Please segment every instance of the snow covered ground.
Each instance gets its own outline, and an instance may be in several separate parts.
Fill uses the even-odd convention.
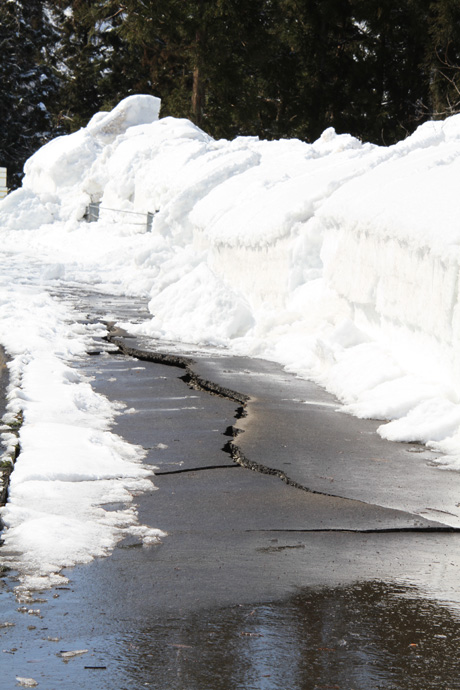
[[[69,283],[90,286],[115,294],[146,295],[153,319],[130,329],[164,339],[224,347],[234,352],[274,359],[301,376],[312,378],[340,398],[343,412],[383,420],[378,433],[391,440],[420,441],[445,454],[439,466],[460,470],[460,307],[459,298],[460,240],[460,116],[424,124],[409,138],[391,147],[374,146],[328,128],[313,145],[294,140],[266,142],[250,137],[216,141],[186,120],[159,117],[159,99],[136,95],[121,102],[111,113],[99,113],[80,132],[51,141],[26,163],[24,185],[0,203],[2,274],[0,280],[0,341],[13,356],[10,419],[22,411],[21,455],[12,477],[10,500],[4,510],[6,553],[24,571],[27,587],[49,582],[64,564],[82,562],[109,551],[126,528],[143,532],[129,503],[130,492],[150,483],[140,449],[129,446],[109,431],[116,409],[94,393],[70,364],[82,355],[93,331],[75,322],[75,314],[51,297],[49,287]],[[107,514],[101,507],[113,493],[122,492],[128,508]],[[101,203],[99,222],[86,223],[82,217],[89,202]],[[84,505],[77,525],[73,507]],[[147,230],[146,213],[154,214],[151,230]],[[144,529],[147,542],[158,536]],[[5,445],[13,439],[5,432]]]

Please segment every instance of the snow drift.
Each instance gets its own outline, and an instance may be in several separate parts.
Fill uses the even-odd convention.
[[[77,282],[113,292],[146,295],[153,319],[131,329],[160,338],[226,347],[236,352],[275,359],[299,375],[313,378],[339,397],[344,412],[381,419],[380,435],[393,440],[420,441],[447,454],[440,462],[460,470],[460,309],[459,305],[460,231],[460,116],[425,124],[404,141],[390,147],[378,147],[328,129],[312,145],[296,140],[264,141],[251,137],[215,141],[189,121],[158,117],[160,102],[151,96],[131,96],[109,113],[96,114],[85,129],[48,143],[27,162],[23,186],[0,203],[1,247],[19,262],[32,262],[43,291],[49,283]],[[85,223],[85,208],[92,202],[100,204],[99,222]],[[146,213],[154,214],[150,232],[146,223]]]

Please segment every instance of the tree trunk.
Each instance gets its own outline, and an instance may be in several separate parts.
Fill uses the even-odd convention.
[[[202,67],[202,46],[204,38],[204,32],[199,28],[196,33],[195,42],[196,51],[195,56],[195,64],[193,72],[192,103],[192,114],[195,124],[201,127],[203,122],[204,96],[203,70]]]

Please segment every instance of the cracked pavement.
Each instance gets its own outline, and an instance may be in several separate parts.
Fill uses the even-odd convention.
[[[361,420],[338,412],[340,405],[334,397],[314,384],[286,372],[277,364],[263,360],[226,356],[209,356],[195,352],[192,358],[163,352],[155,341],[119,336],[110,339],[125,352],[146,362],[166,363],[186,368],[187,374],[183,378],[193,389],[207,391],[236,403],[232,437],[226,447],[236,463],[258,472],[277,476],[290,486],[323,497],[324,513],[328,505],[339,529],[351,529],[369,531],[373,529],[430,529],[439,530],[460,527],[460,512],[459,508],[460,480],[457,473],[441,470],[434,464],[435,454],[419,444],[391,443],[380,438],[376,433],[377,421]],[[316,528],[321,510],[311,495],[302,499],[313,508],[304,528],[307,532]],[[367,528],[360,522],[365,512],[370,523]],[[188,458],[184,458],[182,472],[188,468]],[[319,523],[326,524],[324,514]],[[329,525],[323,529],[334,529]]]

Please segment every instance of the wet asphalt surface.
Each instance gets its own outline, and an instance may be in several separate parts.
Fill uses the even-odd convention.
[[[132,538],[120,543],[111,556],[67,571],[69,586],[52,589],[24,607],[14,599],[14,573],[4,573],[0,594],[0,689],[15,688],[18,678],[33,678],[41,689],[136,690],[147,686],[156,690],[314,690],[318,688],[419,690],[460,688],[460,548],[459,515],[460,475],[433,467],[433,454],[414,444],[384,443],[375,433],[378,423],[354,419],[336,411],[336,400],[312,384],[295,378],[269,362],[193,351],[122,337],[116,343],[139,357],[109,351],[103,342],[81,365],[96,390],[137,410],[119,415],[114,432],[146,448],[156,490],[135,498],[141,522],[168,532],[160,545],[143,547]],[[138,305],[94,300],[87,307],[92,316],[126,318]],[[61,651],[87,650],[84,654],[62,658]]]

